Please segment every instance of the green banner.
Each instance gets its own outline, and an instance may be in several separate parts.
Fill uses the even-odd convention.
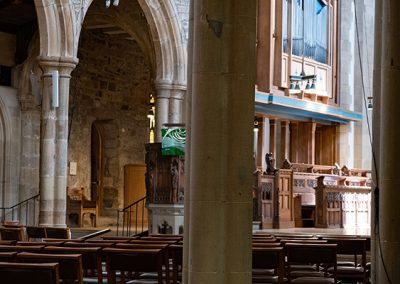
[[[166,155],[183,156],[185,153],[186,130],[187,129],[181,128],[164,128],[161,130],[162,136],[162,155]]]

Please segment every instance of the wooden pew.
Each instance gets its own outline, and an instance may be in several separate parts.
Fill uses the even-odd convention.
[[[110,248],[106,248],[102,251],[105,253],[107,261],[106,261],[108,284],[116,284],[117,282],[116,272],[119,271],[121,272],[121,282],[119,283],[124,283],[126,275],[126,272],[135,274],[143,272],[157,272],[157,276],[158,284],[162,284],[163,282],[162,272],[163,260],[163,253],[162,249],[130,249]]]
[[[63,281],[70,282],[74,282],[79,284],[83,284],[82,260],[82,256],[79,254],[49,254],[33,253],[23,252],[17,254],[17,259],[19,262],[34,263],[52,263],[57,262],[59,265],[59,276]]]
[[[252,251],[252,255],[253,283],[273,283],[284,284],[284,247],[272,247],[268,248],[264,247],[253,247]],[[273,270],[273,275],[270,275],[269,270]]]
[[[53,242],[43,241],[20,241],[16,243],[16,245],[21,246],[38,246],[36,245],[43,246],[62,246],[64,243],[64,241],[57,241]]]
[[[287,273],[290,283],[304,284],[313,283],[337,283],[337,244],[311,244],[287,243],[285,246],[287,261]],[[301,264],[315,264],[324,267],[334,267],[329,275],[326,270],[324,272],[314,271],[296,271],[292,269],[294,265],[298,265]],[[310,282],[312,279],[315,280],[319,279],[320,282]],[[334,279],[324,279],[332,277]]]
[[[59,280],[58,263],[47,263],[43,264],[31,263],[18,263],[0,262],[0,278],[4,283],[23,284],[29,283],[30,284],[59,284]]]
[[[361,282],[364,284],[368,283],[367,282],[366,252],[367,239],[357,238],[323,238],[329,243],[337,244],[337,254],[342,255],[349,255],[354,256],[354,263],[350,266],[347,261],[343,266],[338,264],[337,271],[337,276],[339,280],[350,281],[354,281]],[[361,263],[358,263],[358,257],[361,257]],[[330,271],[331,269],[327,270]]]
[[[173,284],[180,283],[182,282],[183,259],[183,245],[177,244],[169,246],[169,250],[172,261],[172,266]]]
[[[161,249],[162,256],[163,262],[163,267],[165,268],[165,272],[167,283],[169,283],[170,276],[170,272],[169,259],[172,258],[169,248],[172,244],[168,243],[115,243],[115,248],[127,249],[131,249],[135,250],[140,249]],[[148,273],[147,272],[146,277],[153,278],[157,279],[157,275],[152,275]]]
[[[45,245],[35,245],[27,246],[29,245],[24,246],[16,245],[0,245],[0,252],[40,252],[43,250],[44,246]]]
[[[0,252],[0,262],[14,262],[16,258],[17,252]]]
[[[52,246],[48,246],[44,248],[44,253],[55,254],[78,254],[82,255],[82,268],[84,273],[84,277],[89,278],[97,277],[98,283],[102,283],[103,278],[102,273],[102,247],[68,247],[66,246],[62,247]],[[72,243],[75,244],[84,245],[81,243]]]

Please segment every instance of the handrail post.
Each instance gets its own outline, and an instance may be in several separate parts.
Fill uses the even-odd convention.
[[[118,233],[119,231],[119,215],[120,211],[118,209],[117,211],[117,230],[116,228],[117,232],[117,236],[120,234]]]
[[[138,219],[138,202],[135,207],[135,234],[137,234]]]
[[[140,227],[142,227],[141,232],[145,231],[144,230],[144,207],[145,205],[143,200],[142,202],[142,224],[141,222],[142,226]]]

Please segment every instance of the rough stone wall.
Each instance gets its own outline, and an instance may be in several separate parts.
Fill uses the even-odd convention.
[[[123,195],[124,185],[123,176],[124,164],[143,164],[145,153],[144,143],[148,143],[149,122],[147,116],[149,95],[151,91],[150,73],[149,64],[145,61],[145,57],[135,41],[129,40],[116,36],[109,36],[98,31],[89,31],[83,30],[78,55],[80,62],[72,74],[70,90],[70,115],[69,161],[77,162],[77,175],[68,177],[68,187],[83,187],[88,197],[90,190],[91,168],[91,131],[92,123],[96,121],[102,125],[103,134],[105,167],[104,174],[104,202],[105,208],[114,209],[123,205]]]

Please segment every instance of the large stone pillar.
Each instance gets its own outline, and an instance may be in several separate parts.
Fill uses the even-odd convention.
[[[40,57],[39,63],[43,71],[42,80],[42,103],[41,126],[41,151],[40,172],[40,190],[41,196],[40,203],[39,224],[62,227],[66,227],[66,197],[67,175],[68,127],[68,110],[70,74],[77,64],[77,59],[73,58],[64,58]],[[52,103],[53,86],[52,79],[52,71],[59,71],[58,87],[59,107],[54,107]]]
[[[374,207],[375,211],[373,218],[375,225],[372,229],[373,245],[372,281],[377,284],[386,283],[400,283],[400,271],[398,267],[400,251],[400,216],[399,212],[400,196],[398,192],[400,185],[400,177],[398,171],[398,162],[400,158],[400,118],[398,114],[398,109],[400,105],[400,97],[398,93],[400,86],[400,29],[400,18],[398,14],[400,10],[400,1],[381,0],[376,2],[375,57],[374,88],[374,111],[373,115],[374,121],[374,135],[373,148],[377,157],[375,170],[376,176],[375,181],[379,189],[374,189],[375,193]],[[379,198],[377,198],[377,193],[379,191]]]
[[[344,109],[354,111],[355,87],[355,63],[359,61],[356,53],[355,52],[356,36],[355,29],[355,10],[354,1],[339,1],[340,15],[340,61],[343,63],[339,65],[339,71],[340,107]],[[355,132],[353,121],[348,124],[339,126],[337,133],[338,140],[337,145],[337,162],[341,165],[346,165],[349,167],[353,167],[354,155],[355,150],[354,139]],[[358,101],[362,101],[361,97]]]
[[[171,93],[169,101],[169,113],[168,115],[169,119],[168,118],[169,123],[175,124],[179,124],[183,123],[183,103],[184,97],[186,90],[186,86],[182,86],[174,85],[171,91]]]
[[[188,273],[188,283],[193,284],[201,283],[216,284],[251,284],[252,175],[253,165],[252,154],[254,107],[256,7],[255,1],[245,2],[241,0],[223,0],[217,1],[193,0],[194,9],[193,48],[192,80],[191,126],[190,143],[190,219],[184,230],[189,230],[189,249],[187,261]]]
[[[169,104],[169,100],[171,95],[171,91],[172,87],[171,82],[159,80],[155,82],[156,91],[155,102],[155,142],[161,142],[161,130],[164,124],[168,123]]]

